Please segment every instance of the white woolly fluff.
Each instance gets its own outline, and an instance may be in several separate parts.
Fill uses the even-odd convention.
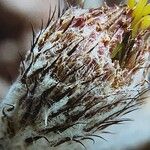
[[[85,37],[89,36],[93,30],[91,29],[93,28],[87,26],[84,28],[83,28],[82,32],[83,30],[82,36]]]
[[[46,107],[44,107],[43,112],[44,112],[44,116],[43,116],[44,118],[45,128],[48,124],[48,117],[50,113],[50,109]]]
[[[50,42],[46,42],[43,48],[42,47],[42,52],[44,52],[44,51],[49,49],[53,46],[52,45]]]
[[[104,24],[108,21],[108,16],[105,14],[101,14],[103,15],[98,16],[98,18],[101,22],[99,23]]]
[[[66,117],[64,114],[61,114],[57,116],[48,120],[48,122],[47,122],[49,127],[53,127],[61,124],[64,124],[67,118]]]
[[[36,61],[32,66],[28,73],[27,72],[27,76],[28,76],[32,75],[35,71],[41,68],[44,68],[46,66],[47,62],[44,56],[43,54],[43,56],[36,60]]]
[[[7,129],[7,127],[4,120],[2,120],[4,115],[2,112],[3,107],[4,108],[8,108],[12,106],[10,105],[14,106],[14,110],[10,112],[6,111],[8,112],[6,112],[8,116],[12,116],[16,111],[18,108],[18,104],[20,99],[24,96],[26,92],[26,88],[25,87],[21,82],[17,80],[11,87],[8,92],[8,93],[4,99],[0,104],[0,123],[1,127],[0,128],[0,139],[2,136],[3,138]]]
[[[16,107],[18,106],[18,103],[20,99],[24,96],[26,92],[26,88],[25,85],[23,85],[18,79],[11,87],[8,92],[8,93],[5,98],[2,102],[1,105],[5,105],[4,106],[8,104],[12,105]]]
[[[82,9],[80,8],[76,9],[77,8],[74,9],[73,10],[73,14],[71,15],[78,17],[82,15],[83,14],[89,13],[87,12],[90,10],[86,9]]]
[[[43,81],[41,82],[40,83],[40,84],[36,90],[35,92],[37,95],[35,96],[38,96],[42,94],[43,92],[44,91],[57,83],[58,82],[54,79],[48,74],[47,73],[44,77]]]
[[[140,70],[136,72],[133,77],[133,82],[132,83],[129,87],[129,89],[131,85],[132,87],[136,87],[137,84],[138,86],[138,84],[143,82],[147,80],[148,82],[148,73],[146,77],[144,74],[146,69],[143,69],[144,68],[148,68],[149,64],[150,66],[150,62],[148,61],[150,61],[150,57],[149,52],[145,52],[144,57],[145,61],[146,62],[142,65],[141,66],[142,69],[138,69]],[[146,70],[148,71],[150,69]],[[139,82],[140,81],[142,82]]]
[[[84,3],[84,8],[96,8],[100,7],[103,3],[103,0],[95,0],[89,1],[91,0],[85,0]]]
[[[72,111],[71,114],[73,114],[77,112],[79,112],[85,110],[85,106],[79,106],[75,107]]]
[[[61,108],[65,105],[67,104],[69,98],[66,96],[63,98],[58,102],[53,104],[51,108],[50,107],[50,112],[53,113],[55,113]]]

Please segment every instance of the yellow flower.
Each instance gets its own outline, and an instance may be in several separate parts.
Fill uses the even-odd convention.
[[[133,10],[132,17],[133,17],[132,26],[132,36],[134,37],[137,33],[139,29],[141,30],[145,30],[149,28],[150,26],[150,3],[148,3],[148,0],[137,0],[139,1],[133,0],[128,0],[128,4],[129,8]]]

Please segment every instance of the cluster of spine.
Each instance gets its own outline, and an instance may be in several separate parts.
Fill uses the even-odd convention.
[[[142,96],[148,89],[149,56],[150,52],[149,37],[149,29],[143,32],[138,34],[133,39],[131,26],[132,18],[132,10],[126,6],[114,7],[104,6],[100,8],[87,10],[78,8],[69,8],[57,21],[53,21],[55,11],[51,16],[45,29],[42,27],[40,32],[36,36],[33,30],[33,44],[24,61],[22,61],[20,68],[20,74],[16,82],[13,84],[1,105],[0,124],[1,124],[0,135],[0,145],[4,146],[7,142],[8,149],[12,149],[19,145],[26,147],[36,143],[40,138],[44,139],[49,147],[56,147],[67,142],[74,142],[79,143],[83,146],[82,140],[93,140],[93,137],[103,138],[101,134],[97,135],[96,132],[105,133],[105,128],[111,125],[121,123],[129,119],[122,119],[122,116],[138,108],[143,102]]]

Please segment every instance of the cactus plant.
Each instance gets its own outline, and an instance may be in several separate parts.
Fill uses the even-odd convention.
[[[149,3],[147,6],[145,1],[136,2],[131,0],[127,3],[129,5],[109,7],[105,4],[101,8],[89,9],[71,7],[61,15],[59,14],[59,18],[54,20],[55,10],[49,19],[46,27],[42,28],[36,35],[33,28],[33,43],[24,60],[22,60],[20,67],[20,72],[16,81],[11,87],[5,98],[0,105],[0,147],[7,150],[20,149],[47,148],[51,148],[59,147],[66,142],[70,144],[77,143],[85,147],[83,140],[93,140],[93,136],[102,139],[101,133],[106,133],[105,129],[112,125],[131,120],[123,118],[123,115],[135,110],[142,104],[144,99],[142,95],[149,90],[149,84],[148,75],[149,71],[150,37],[149,26],[150,28],[149,17]]]

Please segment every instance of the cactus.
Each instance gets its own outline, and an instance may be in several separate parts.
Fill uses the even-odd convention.
[[[149,68],[150,41],[149,22],[146,21],[149,20],[149,4],[143,3],[143,8],[148,8],[142,12],[146,14],[139,17],[136,11],[139,10],[139,5],[131,0],[128,5],[109,7],[105,4],[102,7],[94,9],[87,9],[71,7],[61,16],[59,12],[59,18],[54,20],[55,10],[50,17],[46,26],[41,28],[40,32],[36,35],[33,28],[33,43],[24,60],[21,61],[20,72],[16,81],[11,87],[5,98],[0,105],[0,144],[1,148],[6,150],[21,149],[45,148],[50,149],[60,147],[65,143],[70,144],[76,143],[86,147],[83,143],[84,140],[91,140],[95,137],[102,139],[101,133],[108,133],[104,131],[109,126],[131,120],[122,117],[124,115],[139,108],[144,100],[143,94],[149,90],[149,82],[148,78]]]

